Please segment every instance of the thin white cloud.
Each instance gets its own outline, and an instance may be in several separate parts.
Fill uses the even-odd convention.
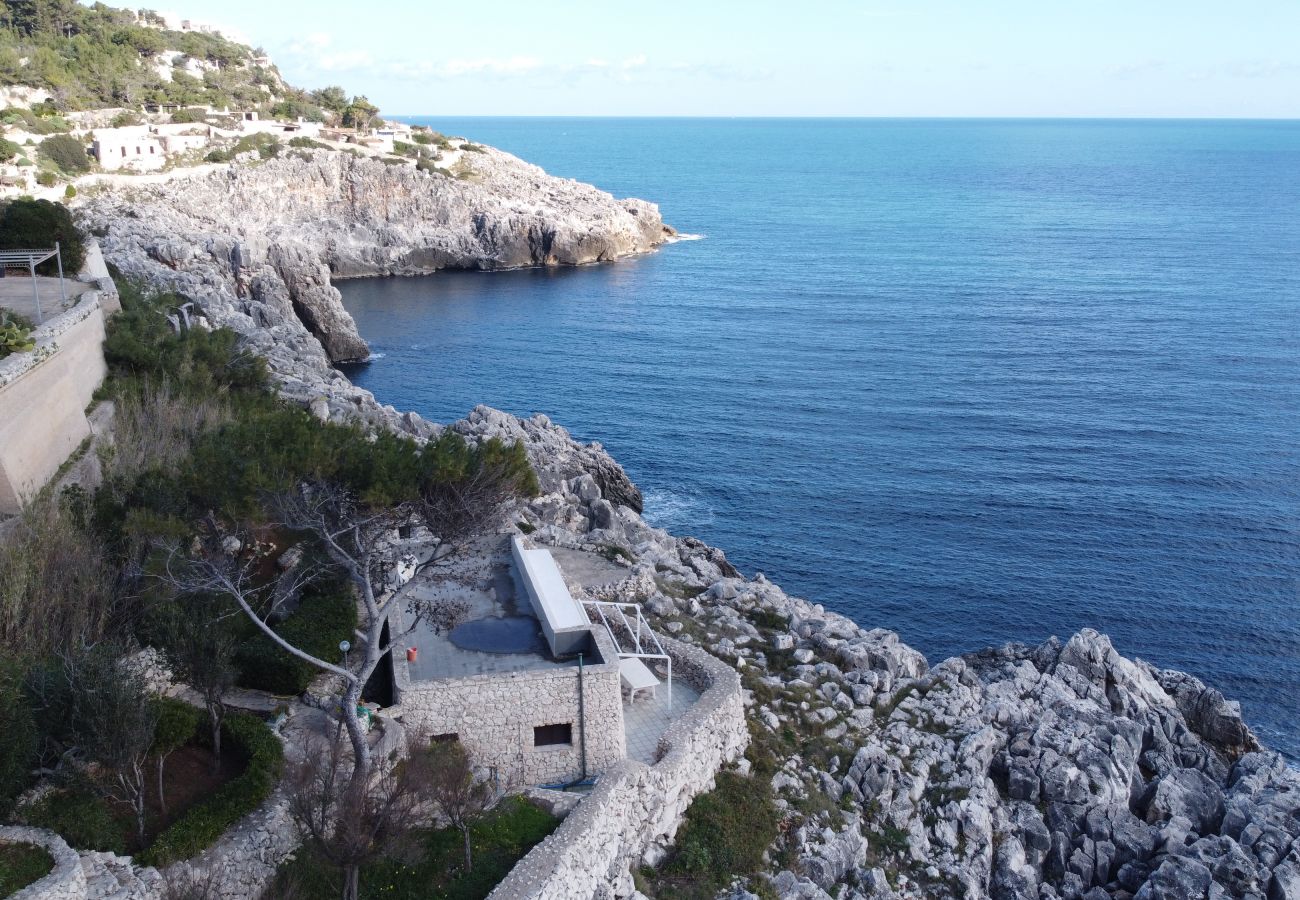
[[[1110,77],[1125,80],[1164,69],[1166,65],[1165,61],[1157,59],[1148,59],[1118,64],[1109,67],[1106,71]]]

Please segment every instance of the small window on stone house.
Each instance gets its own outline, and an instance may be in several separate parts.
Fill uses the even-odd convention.
[[[553,746],[566,746],[572,744],[572,723],[567,723],[538,726],[534,728],[534,747]]]
[[[398,527],[398,534],[400,539],[411,539],[413,531],[413,526],[409,524],[405,524]]]

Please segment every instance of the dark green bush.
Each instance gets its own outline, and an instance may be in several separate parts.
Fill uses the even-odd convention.
[[[22,150],[18,144],[0,137],[0,162],[7,162],[16,158]]]
[[[138,862],[159,867],[191,857],[214,843],[228,829],[246,815],[257,809],[271,793],[280,776],[283,766],[283,747],[279,740],[260,719],[245,713],[227,715],[223,728],[223,740],[247,756],[247,767],[242,774],[193,807],[157,837],[149,848],[137,856]]]
[[[126,850],[123,825],[113,814],[107,802],[88,788],[76,786],[50,793],[34,804],[18,809],[17,817],[25,824],[54,831],[76,849],[124,854]]]
[[[79,272],[85,260],[85,245],[83,237],[76,227],[69,211],[64,205],[44,200],[16,199],[9,202],[0,213],[0,249],[52,248],[56,241],[60,244],[64,273],[71,276]],[[56,260],[51,260],[38,266],[38,273],[46,275],[57,275]]]
[[[675,855],[667,867],[667,874],[684,874],[704,881],[712,888],[720,888],[734,878],[755,873],[763,867],[763,854],[777,837],[779,817],[771,796],[770,783],[763,779],[726,772],[719,774],[714,790],[696,797],[686,812],[685,821],[677,836]]]
[[[90,170],[92,164],[82,141],[69,135],[61,134],[46,139],[39,145],[38,152],[41,157],[53,163],[63,172],[70,175],[82,174]]]
[[[0,730],[0,820],[7,816],[16,798],[27,785],[31,768],[36,756],[38,734],[34,718],[22,688],[23,671],[14,663],[10,661],[0,664],[0,709],[5,710],[4,723]]]
[[[351,639],[357,624],[356,603],[346,582],[334,582],[308,590],[298,611],[274,630],[297,648],[328,661],[336,661],[339,656],[338,644],[345,639]],[[236,663],[240,670],[240,685],[283,695],[301,694],[318,672],[313,666],[289,654],[260,632],[256,632],[237,652]]]
[[[37,174],[36,180],[38,184],[44,187],[51,187],[55,185],[58,179],[54,172],[48,171],[42,171]]]
[[[306,136],[298,136],[290,139],[288,143],[290,147],[301,149],[329,149],[328,146],[318,141]]]
[[[233,153],[228,149],[214,149],[205,155],[204,159],[208,162],[215,163],[219,163],[230,162],[233,158]]]
[[[207,114],[206,109],[199,107],[187,107],[178,110],[170,115],[170,122],[174,124],[203,123],[206,122]]]

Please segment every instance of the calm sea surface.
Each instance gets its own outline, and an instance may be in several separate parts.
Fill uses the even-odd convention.
[[[1300,757],[1300,123],[753,120],[429,119],[435,128],[498,146],[559,174],[660,203],[665,221],[700,238],[643,258],[581,270],[462,273],[341,284],[346,302],[379,358],[352,376],[384,401],[448,422],[482,402],[519,414],[545,412],[583,439],[601,439],[645,492],[651,522],[723,547],[736,564],[872,626],[891,627],[932,659],[1012,640],[1035,642],[1089,625],[1111,634],[1121,652],[1194,673],[1242,701],[1248,718],[1271,745]]]

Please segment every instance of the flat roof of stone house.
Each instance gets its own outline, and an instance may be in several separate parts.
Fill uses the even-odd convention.
[[[590,629],[583,615],[583,624],[572,632],[578,638],[568,645],[574,652],[555,655],[512,562],[509,538],[497,535],[475,547],[472,553],[444,573],[420,576],[420,581],[408,589],[414,599],[462,604],[466,612],[454,629],[440,632],[427,624],[420,624],[397,651],[411,683],[483,675],[574,668],[578,665],[577,652],[583,652],[586,665],[606,663],[596,643],[583,639]],[[558,569],[551,560],[549,575],[565,585]],[[403,651],[415,648],[414,660]],[[569,597],[580,616],[582,607]]]

